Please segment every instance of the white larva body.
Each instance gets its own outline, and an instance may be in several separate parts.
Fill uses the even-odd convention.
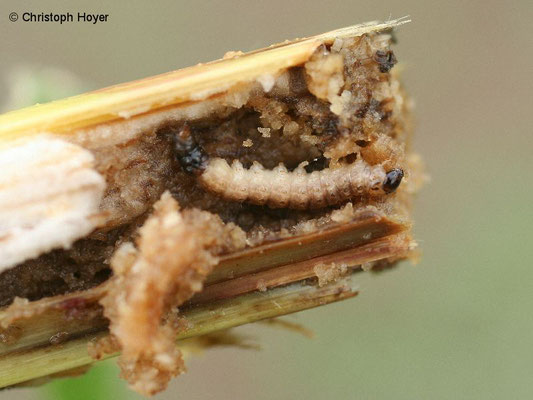
[[[371,166],[362,160],[333,169],[329,168],[309,173],[301,166],[290,173],[282,164],[271,170],[267,170],[260,164],[256,162],[249,169],[245,169],[239,161],[235,160],[231,166],[223,158],[211,158],[199,178],[200,182],[205,189],[218,195],[227,200],[241,202],[247,202],[259,205],[267,205],[273,208],[308,209],[315,209],[339,204],[360,196],[378,196],[384,194],[382,185],[386,177],[386,172],[381,165]]]

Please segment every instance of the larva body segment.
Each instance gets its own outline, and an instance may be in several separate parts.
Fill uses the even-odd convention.
[[[289,208],[296,209],[306,209],[309,202],[309,187],[307,173],[302,167],[298,167],[294,172],[290,174],[292,176],[291,185],[291,192]]]
[[[271,170],[266,170],[258,162],[254,163],[250,169],[245,169],[239,161],[234,161],[231,166],[223,158],[212,158],[208,162],[203,172],[198,178],[204,188],[228,200],[269,206],[273,208],[313,209],[336,205],[360,196],[381,196],[392,191],[384,187],[385,183],[389,181],[391,172],[387,173],[381,165],[371,166],[362,160],[333,169],[328,168],[310,173],[306,173],[302,165],[290,173],[282,164]],[[399,184],[401,170],[394,170],[395,182]]]
[[[308,175],[308,181],[307,183],[309,188],[309,203],[314,205],[318,208],[322,208],[328,205],[327,204],[326,198],[322,195],[322,191],[318,190],[314,190],[310,188],[321,187],[321,171],[314,171]]]
[[[258,177],[260,179],[271,182],[269,194],[268,205],[274,208],[287,208],[290,202],[291,188],[291,179],[289,172],[283,164],[280,164],[271,171],[265,170],[262,176]],[[253,199],[249,198],[248,201],[253,203]]]
[[[351,187],[350,176],[349,174],[345,174],[341,176],[340,175],[338,181],[338,186],[341,193],[341,197],[345,198],[349,198],[351,195]]]
[[[231,186],[226,190],[233,194],[234,200],[240,202],[244,201],[248,198],[249,194],[249,182],[250,174],[244,168],[241,162],[234,160],[230,169],[233,173],[232,179],[230,180]]]
[[[270,180],[262,180],[261,177],[264,173],[264,169],[262,165],[258,162],[254,162],[249,170],[251,175],[249,191],[249,197],[256,199],[256,204],[260,205],[264,205],[269,199],[270,187],[271,183]]]
[[[324,174],[325,169],[321,171],[321,187],[315,189],[323,189],[323,196],[325,196],[326,201],[328,205],[336,204],[340,202],[340,198],[337,194],[337,188],[335,183],[335,179],[338,173],[334,170],[326,170],[330,173]]]

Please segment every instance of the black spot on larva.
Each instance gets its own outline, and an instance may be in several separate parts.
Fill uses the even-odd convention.
[[[370,141],[362,140],[356,140],[355,144],[356,143],[359,147],[366,147],[371,143]]]
[[[400,184],[404,175],[404,173],[402,169],[396,168],[391,170],[386,173],[386,177],[383,183],[383,190],[387,193],[391,193],[395,191]]]
[[[397,59],[392,51],[386,51],[378,50],[375,54],[374,59],[379,65],[380,72],[384,73],[389,72],[392,68],[397,62]]]
[[[204,150],[194,139],[190,132],[190,128],[186,125],[178,133],[171,136],[173,143],[173,148],[175,157],[185,171],[190,174],[195,174],[200,173],[205,169],[209,157]]]
[[[310,173],[314,171],[319,171],[325,169],[329,167],[329,161],[326,157],[322,156],[320,156],[310,161],[308,165],[304,167],[307,173]]]

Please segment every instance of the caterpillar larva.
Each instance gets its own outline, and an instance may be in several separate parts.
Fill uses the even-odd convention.
[[[183,131],[175,141],[175,150],[178,160],[185,171],[197,174],[200,184],[207,190],[218,195],[227,200],[269,206],[273,208],[313,209],[336,205],[361,196],[380,196],[393,192],[399,185],[403,177],[403,170],[396,169],[386,172],[381,165],[371,166],[363,160],[358,160],[350,164],[335,168],[327,168],[309,173],[304,170],[305,163],[300,164],[294,171],[289,172],[282,163],[272,170],[268,170],[255,161],[249,169],[244,168],[241,162],[234,160],[231,167],[225,159],[216,157],[209,159],[201,147],[195,143],[187,131]]]
[[[265,170],[261,164],[254,162],[250,169],[245,169],[239,161],[235,160],[231,166],[224,159],[214,158],[209,160],[204,170],[198,178],[204,188],[228,200],[269,206],[274,208],[311,209],[340,204],[356,197],[365,195],[378,196],[394,191],[399,184],[403,175],[403,170],[395,169],[386,173],[381,165],[371,166],[362,160],[334,169],[327,168],[323,170],[307,173],[302,165],[290,172],[281,164],[272,170]]]

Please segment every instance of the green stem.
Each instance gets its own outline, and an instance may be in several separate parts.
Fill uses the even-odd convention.
[[[193,306],[183,310],[182,314],[189,323],[189,328],[177,335],[178,340],[226,329],[252,322],[288,314],[352,297],[358,294],[349,278],[321,288],[315,286],[305,285],[300,282],[262,292],[254,292],[233,298],[210,303]],[[49,344],[34,348],[26,348],[0,356],[0,387],[10,386],[91,364],[95,361],[88,355],[87,348],[88,342],[106,337],[109,332],[100,332],[73,339],[61,344]],[[116,356],[118,354],[109,354],[105,358]]]

